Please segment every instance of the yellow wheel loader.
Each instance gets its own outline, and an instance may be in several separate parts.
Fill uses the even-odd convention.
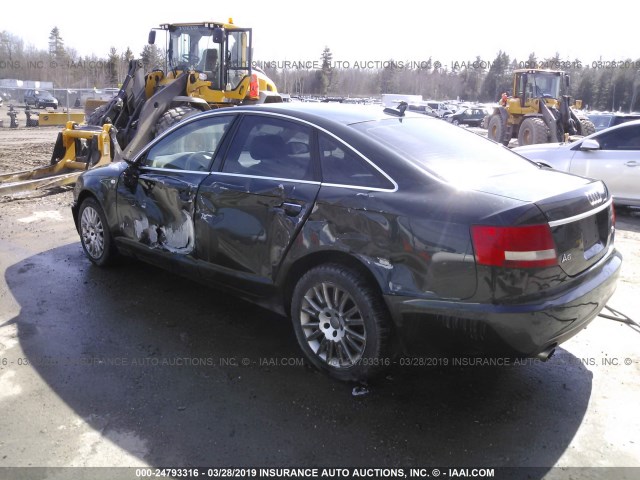
[[[571,98],[567,93],[570,81],[569,76],[564,71],[529,69],[523,69],[514,71],[512,96],[507,98],[499,107],[495,108],[488,120],[488,138],[507,146],[512,138],[517,138],[519,145],[565,141],[567,136],[578,135],[585,136],[595,132],[595,125],[580,110],[582,101],[576,101],[576,105],[571,105]]]
[[[0,195],[12,194],[20,191],[47,188],[73,183],[82,170],[107,164],[117,157],[130,158],[153,138],[187,116],[209,109],[242,104],[273,103],[282,101],[273,82],[259,69],[252,65],[252,29],[235,26],[231,20],[227,23],[208,22],[198,23],[164,24],[149,33],[149,44],[155,43],[157,29],[166,32],[166,52],[165,69],[157,69],[145,74],[141,61],[132,60],[126,77],[120,90],[115,97],[86,117],[86,125],[80,126],[70,121],[59,135],[49,166],[33,170],[0,175]]]

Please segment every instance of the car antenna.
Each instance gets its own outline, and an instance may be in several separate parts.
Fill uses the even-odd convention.
[[[408,104],[408,103],[404,101],[400,101],[397,107],[398,108],[392,108],[388,107],[383,110],[384,112],[385,113],[396,116],[400,116],[400,117],[404,116],[406,108],[407,110]]]

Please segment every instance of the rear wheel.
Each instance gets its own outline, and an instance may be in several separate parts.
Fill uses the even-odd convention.
[[[189,106],[180,106],[168,110],[161,116],[156,125],[155,132],[155,136],[159,135],[163,132],[184,119],[199,112],[199,110]]]
[[[501,143],[506,146],[509,142],[509,139],[505,139],[507,126],[501,115],[496,113],[491,116],[489,120],[488,127],[488,138],[497,142]]]
[[[596,131],[594,123],[587,119],[581,119],[579,120],[581,128],[580,134],[584,136],[587,136],[592,134]]]
[[[106,266],[112,263],[115,254],[111,234],[108,228],[108,224],[102,208],[94,198],[88,197],[82,203],[78,215],[78,224],[82,247],[90,261],[98,266]]]
[[[549,138],[549,130],[543,120],[536,117],[524,119],[521,124],[518,135],[518,142],[520,146],[543,143],[547,143]]]
[[[388,313],[380,295],[358,272],[337,264],[327,264],[311,269],[299,281],[294,290],[292,301],[291,315],[295,332],[301,348],[310,362],[319,369],[340,380],[363,381],[372,377],[390,363],[389,358],[384,356],[387,348],[390,321]]]

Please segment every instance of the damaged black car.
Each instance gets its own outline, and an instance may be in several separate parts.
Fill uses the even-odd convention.
[[[132,157],[84,173],[75,186],[72,210],[84,250],[93,264],[107,266],[117,254],[130,255],[235,294],[290,318],[302,351],[313,365],[342,380],[365,380],[386,367],[398,352],[428,351],[444,337],[457,340],[475,350],[513,356],[547,358],[555,347],[583,329],[602,309],[614,291],[622,260],[614,246],[615,220],[611,197],[605,183],[544,168],[468,131],[422,115],[381,107],[302,103],[238,107],[215,110],[192,116],[159,135]]]

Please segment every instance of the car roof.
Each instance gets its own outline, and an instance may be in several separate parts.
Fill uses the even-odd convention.
[[[286,114],[311,121],[320,125],[328,121],[349,125],[353,124],[387,119],[410,118],[429,118],[424,115],[406,110],[403,117],[396,115],[385,113],[385,107],[378,105],[361,105],[353,104],[300,102],[298,103],[288,103],[264,104],[242,107],[233,107],[233,111],[262,111]]]

